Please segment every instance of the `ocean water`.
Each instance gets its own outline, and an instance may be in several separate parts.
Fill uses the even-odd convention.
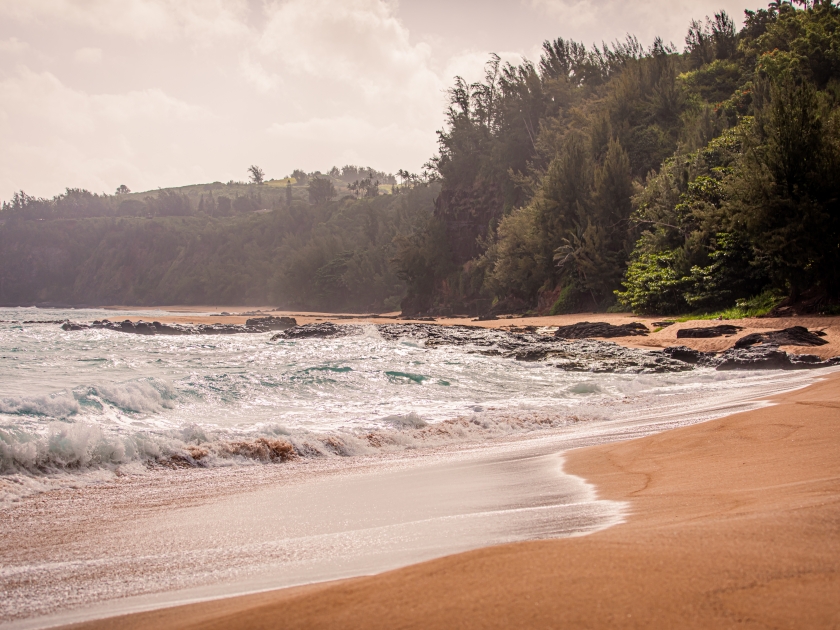
[[[290,444],[298,455],[317,457],[349,456],[476,441],[551,429],[573,422],[607,420],[625,415],[631,410],[705,403],[774,379],[780,374],[702,370],[665,374],[599,374],[563,371],[541,362],[522,362],[484,355],[469,347],[425,348],[422,342],[409,338],[386,342],[371,324],[356,334],[340,338],[271,341],[272,333],[213,336],[144,336],[104,330],[63,331],[57,323],[22,323],[68,319],[81,322],[130,316],[152,320],[166,313],[151,311],[126,312],[0,308],[0,474],[33,477],[140,465],[219,466],[258,464],[285,458],[280,445]],[[3,485],[3,499],[14,499],[15,490]]]
[[[0,309],[0,593],[0,627],[36,628],[163,606],[376,572],[492,544],[589,534],[622,522],[629,506],[597,496],[597,488],[563,470],[563,453],[568,449],[641,436],[762,405],[756,399],[811,383],[822,372],[718,372],[708,369],[658,374],[567,372],[547,364],[490,356],[471,346],[429,347],[410,337],[386,341],[372,325],[340,338],[271,342],[271,333],[218,336],[145,336],[102,330],[62,331],[59,324],[23,322],[119,320],[128,314],[93,310]],[[146,311],[129,314],[151,321],[166,313]]]

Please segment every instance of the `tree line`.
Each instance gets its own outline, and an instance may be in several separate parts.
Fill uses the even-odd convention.
[[[725,308],[744,300],[767,294],[794,302],[809,298],[819,307],[835,303],[840,289],[840,211],[838,207],[840,151],[840,56],[840,9],[827,0],[804,3],[773,2],[765,9],[745,12],[745,24],[739,31],[725,11],[690,24],[682,51],[657,39],[647,50],[634,38],[595,48],[561,38],[544,44],[539,63],[505,64],[491,57],[484,80],[470,85],[458,78],[450,93],[446,126],[439,134],[439,153],[427,165],[442,187],[434,212],[422,231],[400,241],[396,263],[409,288],[404,305],[408,312],[629,310],[652,313],[678,313]]]

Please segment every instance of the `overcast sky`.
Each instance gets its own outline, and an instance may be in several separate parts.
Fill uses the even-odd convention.
[[[562,36],[593,44],[635,33],[647,47],[657,35],[682,47],[688,22],[724,8],[740,26],[744,10],[758,5],[731,0],[150,0],[0,0],[0,199],[8,199],[16,189],[38,196],[51,196],[70,186],[111,193],[121,183],[136,191],[183,184],[245,179],[249,164],[261,165],[268,177],[282,177],[298,167],[311,172],[351,163],[393,172],[400,168],[417,171],[436,149],[434,130],[441,129],[446,90],[456,73],[477,80],[491,51],[507,60],[538,59],[541,41]]]

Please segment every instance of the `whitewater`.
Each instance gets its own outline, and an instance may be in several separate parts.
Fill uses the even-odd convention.
[[[490,356],[472,345],[432,347],[413,337],[384,339],[375,326],[362,326],[349,335],[323,339],[272,340],[272,333],[221,335],[148,336],[97,329],[62,331],[59,321],[88,322],[116,315],[104,309],[0,309],[0,519],[4,531],[0,553],[0,623],[14,627],[37,627],[129,611],[379,571],[488,544],[589,533],[622,522],[627,506],[600,498],[589,484],[562,471],[563,452],[570,448],[635,437],[759,406],[761,397],[807,384],[824,372],[718,371],[706,368],[664,373],[600,373],[560,370],[553,364]],[[118,313],[151,322],[167,313],[151,310]]]

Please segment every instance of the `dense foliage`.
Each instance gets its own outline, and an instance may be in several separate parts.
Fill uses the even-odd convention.
[[[740,33],[725,12],[690,24],[683,52],[657,41],[645,51],[635,39],[596,49],[561,39],[545,43],[540,63],[514,66],[491,59],[485,80],[470,86],[459,79],[451,91],[447,125],[439,134],[440,154],[429,163],[443,187],[426,232],[401,246],[397,262],[408,281],[407,311],[537,310],[546,312],[629,307],[638,312],[683,312],[724,308],[770,290],[795,300],[806,292],[832,299],[840,293],[840,223],[838,161],[840,154],[840,9],[826,0],[799,7],[776,1],[765,10],[747,11]]]
[[[271,304],[292,308],[350,310],[396,310],[406,288],[390,263],[398,236],[413,233],[430,215],[437,186],[404,187],[398,194],[330,200],[335,193],[322,183],[309,191],[313,204],[296,199],[271,209],[239,208],[242,203],[219,209],[223,196],[204,195],[200,213],[184,193],[165,191],[143,204],[144,212],[156,208],[149,216],[116,216],[104,210],[94,215],[95,208],[123,208],[123,202],[74,190],[51,201],[33,200],[18,195],[4,210],[0,236],[0,303],[8,305],[40,303],[86,304]],[[76,218],[67,206],[76,195],[91,204]],[[257,199],[264,191],[233,199]]]

